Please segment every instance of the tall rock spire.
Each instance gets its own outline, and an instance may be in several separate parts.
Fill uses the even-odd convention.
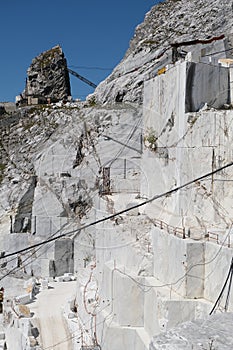
[[[27,77],[25,90],[23,94],[25,98],[38,98],[47,100],[56,101],[61,100],[71,95],[69,75],[67,67],[67,62],[61,47],[60,46],[56,46],[51,49],[42,53],[33,59],[31,64],[27,71]]]

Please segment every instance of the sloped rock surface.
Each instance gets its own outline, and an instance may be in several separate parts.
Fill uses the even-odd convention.
[[[125,56],[109,77],[98,86],[95,92],[96,99],[103,103],[120,100],[121,101],[142,102],[142,96],[143,82],[154,76],[156,67],[160,62],[170,63],[167,59],[171,53],[171,44],[175,42],[179,42],[197,39],[206,39],[223,34],[227,34],[232,33],[232,26],[233,22],[232,15],[232,8],[233,2],[225,0],[221,1],[207,0],[167,0],[155,6],[146,14],[144,22],[136,28],[134,36],[130,42],[130,46]]]
[[[33,158],[35,154],[53,134],[56,130],[60,123],[62,123],[59,113],[48,106],[48,108],[40,107],[36,108],[29,108],[21,109],[11,116],[9,116],[0,120],[0,130],[1,134],[0,151],[0,182],[1,186],[0,191],[1,195],[0,208],[1,213],[10,208],[16,208],[21,200],[23,199],[30,187],[31,180],[35,174],[33,162]],[[29,213],[28,209],[25,208],[26,212]]]
[[[185,40],[189,40],[201,38],[207,38],[212,36],[232,32],[232,1],[222,0],[224,1],[204,0],[193,0],[189,1],[181,0],[170,0],[162,2],[158,5],[153,7],[150,12],[148,12],[143,23],[137,27],[133,39],[131,40],[130,47],[127,54],[139,51],[142,47],[147,46],[155,48],[159,45],[165,47],[173,42],[180,42]]]
[[[205,320],[198,320],[184,323],[177,327],[172,329],[164,334],[158,336],[153,339],[150,345],[150,350],[193,350],[214,349],[229,350],[233,348],[233,340],[232,336],[233,328],[233,313],[223,313],[214,315]]]
[[[31,228],[31,216],[32,208],[34,197],[34,193],[36,185],[36,177],[32,177],[31,182],[27,191],[20,200],[18,208],[18,212],[15,219],[13,232],[30,232]]]
[[[38,56],[32,60],[32,63],[27,72],[27,77],[28,75],[25,91],[25,96],[40,97],[49,98],[53,101],[57,101],[67,97],[71,95],[70,87],[69,74],[67,68],[67,63],[61,48],[60,46],[56,46],[49,50],[42,53]]]

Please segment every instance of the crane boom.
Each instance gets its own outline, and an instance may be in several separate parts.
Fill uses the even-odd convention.
[[[97,85],[87,79],[76,72],[68,68],[68,72],[73,75],[75,76],[86,83],[94,88],[98,87],[97,86]]]

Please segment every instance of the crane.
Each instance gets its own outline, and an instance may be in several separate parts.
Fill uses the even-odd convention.
[[[81,80],[94,88],[98,87],[97,86],[97,85],[87,79],[76,72],[68,68],[68,72],[73,75],[75,76]]]

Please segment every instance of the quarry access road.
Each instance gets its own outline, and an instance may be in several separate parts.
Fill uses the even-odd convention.
[[[38,327],[39,333],[39,341],[42,349],[59,350],[72,350],[72,342],[71,335],[67,327],[66,322],[63,316],[63,306],[75,295],[76,285],[75,280],[70,282],[55,282],[49,283],[49,289],[42,290],[36,297],[36,301],[30,305],[30,310],[35,313],[33,317],[35,326]]]

